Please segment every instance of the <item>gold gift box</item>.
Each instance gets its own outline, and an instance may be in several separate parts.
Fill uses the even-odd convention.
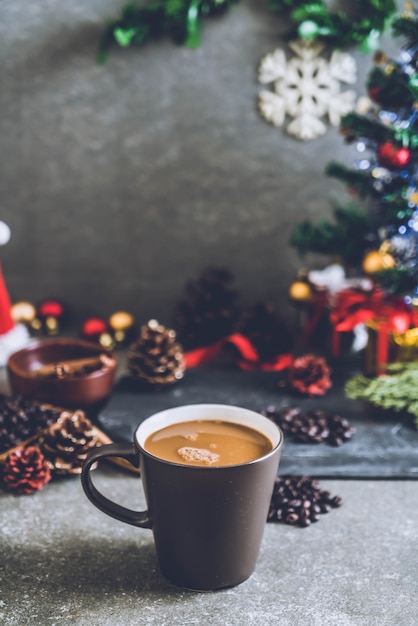
[[[389,329],[388,328],[386,319],[376,319],[366,323],[368,334],[368,342],[365,354],[365,371],[366,375],[376,376],[384,373],[387,365],[394,362],[408,362],[418,360],[418,328],[412,328],[403,333],[399,333]]]

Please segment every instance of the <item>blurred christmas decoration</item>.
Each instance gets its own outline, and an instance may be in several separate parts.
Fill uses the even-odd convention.
[[[377,241],[375,233],[378,223],[374,215],[350,205],[346,207],[336,205],[333,210],[334,220],[323,219],[317,224],[313,224],[310,220],[306,219],[296,226],[291,234],[290,245],[296,248],[302,256],[309,252],[332,257],[339,257],[347,268],[359,267],[366,252]],[[372,241],[370,241],[370,233],[372,233]]]
[[[327,168],[328,174],[337,178],[343,182],[363,199],[369,212],[373,217],[373,222],[363,234],[362,240],[368,243],[357,263],[363,270],[373,274],[374,281],[386,291],[402,295],[411,303],[416,294],[418,279],[418,192],[416,172],[418,159],[418,74],[417,70],[418,18],[416,12],[410,11],[393,20],[393,31],[395,36],[403,36],[406,42],[397,60],[388,59],[382,52],[375,56],[375,66],[370,75],[367,86],[371,102],[365,113],[352,113],[342,118],[341,131],[347,143],[355,143],[360,156],[353,169],[331,162]],[[345,251],[342,244],[340,254],[344,255]]]
[[[128,4],[123,8],[120,18],[109,23],[101,39],[98,56],[98,62],[104,62],[111,47],[117,45],[123,48],[133,45],[141,45],[150,40],[167,36],[171,37],[176,44],[183,44],[189,47],[197,47],[200,43],[201,22],[203,18],[219,15],[239,0],[151,0],[144,6],[137,6],[133,3]]]
[[[328,165],[327,173],[345,183],[349,192],[357,197],[357,204],[334,208],[334,220],[322,220],[317,226],[306,219],[294,229],[290,242],[302,255],[308,252],[337,257],[349,277],[342,289],[336,285],[334,289],[314,285],[314,302],[322,304],[322,312],[329,310],[333,328],[333,353],[338,354],[338,333],[357,330],[357,325],[380,319],[381,346],[384,332],[402,332],[416,325],[414,310],[418,303],[418,185],[416,174],[418,159],[418,74],[416,69],[418,57],[418,15],[411,10],[392,21],[394,34],[404,36],[406,43],[396,61],[390,59],[382,52],[375,54],[375,66],[369,76],[367,86],[370,98],[362,101],[358,111],[343,116],[340,128],[346,142],[355,144],[360,156],[352,168],[333,162]],[[364,282],[366,278],[371,282],[370,287]],[[313,282],[313,272],[308,278]]]
[[[192,368],[207,364],[218,358],[226,351],[232,359],[233,363],[240,369],[250,371],[258,370],[265,371],[279,371],[288,368],[293,361],[293,357],[291,353],[283,353],[277,354],[273,357],[269,356],[268,360],[263,360],[250,339],[241,333],[234,333],[223,338],[211,345],[199,348],[186,352],[184,356],[185,364],[186,368]]]
[[[269,0],[268,7],[272,12],[284,13],[294,24],[294,30],[289,34],[290,38],[299,37],[310,39],[317,39],[325,43],[332,48],[339,49],[351,46],[360,46],[366,52],[375,49],[380,35],[386,28],[389,20],[398,8],[395,0],[352,0],[349,14],[342,10],[334,12],[329,11],[327,2],[320,0]]]
[[[278,312],[272,303],[266,302],[258,302],[244,311],[238,325],[238,331],[251,341],[258,354],[260,361],[267,362],[271,361],[280,355],[291,351],[293,344],[293,337],[284,319]]]
[[[402,315],[401,310],[396,310],[391,318],[389,314],[384,317],[369,320],[366,324],[368,335],[368,342],[365,355],[364,373],[367,375],[375,376],[385,374],[388,364],[396,362],[405,362],[418,360],[418,314],[414,309],[410,315]]]
[[[67,306],[59,300],[48,298],[41,301],[35,305],[28,301],[17,301],[11,307],[11,315],[15,322],[24,325],[32,336],[38,336],[42,335],[55,336],[60,334],[65,327],[69,320],[69,315]]]
[[[280,370],[287,367],[291,361],[290,349],[293,342],[292,334],[274,305],[269,302],[258,302],[241,310],[238,304],[238,291],[232,286],[233,275],[227,268],[211,266],[204,270],[193,280],[187,281],[185,289],[185,295],[176,306],[173,316],[173,324],[178,334],[179,340],[186,350],[185,363],[187,368],[194,367],[209,363],[221,356],[227,355],[240,369]]]
[[[344,290],[351,289],[356,289],[360,291],[369,292],[373,289],[373,282],[369,279],[365,277],[355,277],[351,278],[347,277],[344,267],[338,263],[334,263],[321,270],[310,270],[308,273],[308,279],[310,283],[317,291],[325,290],[332,300],[339,293]]]
[[[416,426],[418,429],[418,359],[409,363],[394,363],[386,366],[386,374],[372,378],[368,378],[364,376],[356,376],[347,381],[345,388],[345,393],[348,398],[364,400],[377,407],[398,412],[406,412],[414,416]]]
[[[109,332],[109,326],[108,322],[104,317],[95,316],[85,319],[81,326],[80,331],[81,337],[87,340],[94,341],[99,341],[102,335]]]
[[[105,348],[110,349],[127,346],[135,339],[137,332],[134,316],[130,313],[126,311],[116,311],[110,315],[108,320],[101,316],[93,316],[85,319],[80,328],[80,335],[85,339],[98,342]]]
[[[290,285],[289,290],[289,297],[291,301],[295,304],[300,303],[308,303],[312,301],[313,297],[313,291],[311,286],[307,280],[303,280],[299,278]]]
[[[185,288],[185,297],[177,304],[173,317],[173,325],[177,332],[179,340],[186,350],[213,344],[231,333],[235,330],[239,315],[237,304],[238,292],[232,286],[234,278],[232,274],[227,268],[210,266],[198,275],[196,279],[188,281]]]
[[[68,314],[66,307],[63,302],[55,299],[45,299],[38,303],[36,307],[36,318],[31,323],[30,327],[36,332],[45,334],[50,336],[54,336],[60,334],[67,318]]]
[[[387,362],[387,340],[390,333],[403,333],[411,327],[418,324],[418,313],[401,298],[387,293],[380,289],[375,288],[371,289],[348,288],[342,290],[336,294],[330,303],[329,317],[332,325],[332,351],[334,356],[339,356],[339,337],[341,333],[352,332],[356,335],[359,342],[359,336],[364,333],[364,324],[368,327],[376,326],[378,334],[378,349],[376,355],[377,363],[383,364]],[[370,332],[366,341],[361,347],[369,346]]]
[[[11,313],[13,320],[17,323],[21,323],[30,326],[33,321],[36,317],[36,307],[31,303],[27,301],[18,301],[12,305],[11,309]]]
[[[330,12],[326,3],[322,1],[284,0],[271,0],[268,4],[269,10],[287,15],[296,27],[290,35],[296,39],[288,45],[296,55],[288,61],[283,50],[277,49],[263,58],[260,64],[259,81],[265,85],[270,85],[271,89],[262,91],[259,96],[259,108],[262,116],[275,126],[283,126],[287,117],[293,118],[287,126],[287,132],[298,139],[305,141],[313,140],[326,132],[325,117],[333,126],[338,126],[342,115],[348,114],[354,107],[356,95],[353,90],[341,90],[342,84],[355,84],[357,77],[357,70],[354,58],[341,49],[351,46],[361,46],[364,52],[375,49],[380,35],[385,29],[389,18],[396,10],[396,0],[356,0],[351,3],[352,12],[348,14],[343,11]],[[327,47],[332,51],[327,58],[320,56]]]
[[[365,273],[373,275],[386,270],[387,269],[393,269],[396,265],[396,261],[394,257],[390,254],[379,249],[378,251],[371,251],[366,254],[362,262],[362,268]]]
[[[123,9],[119,18],[109,22],[99,45],[98,62],[104,62],[111,47],[118,45],[123,48],[133,45],[141,45],[152,39],[169,36],[177,43],[196,48],[200,43],[201,20],[206,17],[219,15],[238,2],[238,0],[150,0],[145,5],[127,4]],[[313,1],[295,0],[270,0],[266,8],[277,13],[286,12],[296,27],[291,35],[309,39],[316,38],[335,48],[350,46],[360,46],[365,51],[375,49],[380,34],[385,28],[387,21],[396,9],[395,0],[353,0],[353,10],[349,15],[340,10],[334,13],[329,12],[326,5],[322,0]]]
[[[323,120],[326,115],[331,125],[338,126],[341,116],[353,110],[356,96],[354,90],[341,90],[341,84],[352,84],[356,82],[357,71],[354,59],[349,54],[334,50],[329,60],[319,56],[324,49],[324,45],[308,38],[288,44],[296,55],[288,61],[283,50],[277,49],[263,58],[260,65],[259,76],[260,83],[273,86],[271,90],[262,90],[259,96],[259,110],[265,120],[277,127],[283,126],[287,117],[293,118],[287,127],[287,132],[298,139],[305,141],[312,140],[324,134],[327,128]]]
[[[267,522],[277,522],[302,527],[306,527],[318,521],[321,515],[329,512],[332,508],[336,508],[342,506],[342,499],[338,496],[331,496],[329,491],[321,489],[318,481],[306,476],[282,476],[276,478],[268,514]]]
[[[62,412],[57,422],[49,427],[38,443],[40,449],[46,460],[50,470],[54,473],[59,474],[77,474],[81,473],[82,466],[89,450],[97,446],[100,441],[99,432],[85,415],[83,411],[80,410],[73,412],[66,411]]]
[[[22,324],[15,321],[12,315],[12,307],[9,294],[4,279],[1,262],[0,265],[0,366],[5,366],[9,355],[13,352],[24,346],[28,342],[29,336],[26,327]],[[10,229],[6,223],[0,221],[0,246],[8,243],[10,239],[11,233]]]
[[[324,442],[334,446],[339,446],[350,440],[355,433],[355,429],[347,419],[338,415],[330,414],[323,410],[319,409],[313,409],[303,414],[301,407],[288,407],[278,410],[274,407],[269,407],[261,413],[273,420],[281,429],[286,437],[289,436],[296,442],[303,443],[319,443]]]
[[[114,338],[116,345],[125,345],[130,343],[134,340],[136,332],[135,321],[134,316],[130,313],[126,311],[115,311],[109,318],[108,323]]]
[[[30,494],[43,488],[51,479],[51,472],[44,456],[36,446],[30,446],[26,447],[17,447],[7,459],[1,468],[2,478],[4,486],[10,490],[20,494]]]
[[[142,326],[138,340],[130,346],[127,365],[131,377],[140,383],[153,387],[158,388],[176,383],[183,378],[185,369],[183,350],[176,338],[176,332],[161,325],[155,320],[151,320],[146,324]]]
[[[325,359],[319,356],[312,354],[307,354],[302,356],[295,358],[288,372],[288,380],[291,387],[295,390],[304,395],[313,396],[320,396],[325,394],[332,385],[330,377],[330,369],[327,364]]]

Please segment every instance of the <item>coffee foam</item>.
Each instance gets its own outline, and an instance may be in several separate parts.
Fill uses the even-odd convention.
[[[179,448],[177,452],[181,458],[187,462],[203,462],[208,465],[215,463],[219,460],[219,455],[208,450],[203,448],[198,448],[190,447],[184,446],[186,447]]]

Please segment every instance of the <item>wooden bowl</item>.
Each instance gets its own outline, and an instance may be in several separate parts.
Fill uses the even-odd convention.
[[[41,401],[65,408],[83,408],[104,402],[111,392],[114,383],[116,368],[116,360],[112,352],[97,344],[78,339],[68,338],[33,340],[27,346],[11,355],[7,363],[7,373],[12,394],[21,396],[28,399]]]

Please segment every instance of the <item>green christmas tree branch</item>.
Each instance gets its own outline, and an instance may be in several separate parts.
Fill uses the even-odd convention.
[[[355,191],[360,197],[364,198],[364,197],[377,195],[373,187],[373,182],[370,178],[367,173],[349,168],[339,163],[332,161],[326,166],[325,173],[329,176],[340,180],[349,188]]]
[[[399,363],[388,366],[386,375],[370,379],[363,376],[356,376],[347,381],[344,391],[346,396],[352,399],[357,399],[364,400],[378,407],[388,410],[392,410],[397,412],[406,411],[415,417],[415,424],[418,428],[418,362],[414,362],[408,363]]]
[[[394,268],[386,269],[383,271],[375,273],[375,277],[379,284],[385,291],[399,295],[406,294],[412,290],[414,290],[416,286],[416,280],[405,267],[396,267]]]
[[[392,28],[394,36],[401,36],[405,38],[407,45],[412,47],[418,39],[418,21],[410,14],[404,14],[400,16],[395,18],[392,23]]]
[[[336,206],[333,210],[334,221],[324,219],[315,225],[310,220],[304,220],[293,229],[289,244],[296,248],[301,255],[310,252],[332,256],[339,256],[347,265],[354,266],[359,265],[366,251],[370,246],[370,241],[365,239],[365,234],[376,228],[373,219],[369,213],[350,206],[346,207]]]
[[[390,127],[384,126],[378,121],[376,120],[354,112],[351,112],[341,117],[340,124],[340,133],[344,136],[346,143],[350,143],[362,137],[366,137],[379,143],[389,140],[394,139],[395,134]]]
[[[378,92],[379,101],[384,102],[386,108],[396,109],[403,106],[407,107],[412,106],[418,94],[418,91],[415,76],[409,78],[397,64],[392,63],[391,65],[384,67],[376,66],[370,71],[366,85],[368,91],[372,94]]]

